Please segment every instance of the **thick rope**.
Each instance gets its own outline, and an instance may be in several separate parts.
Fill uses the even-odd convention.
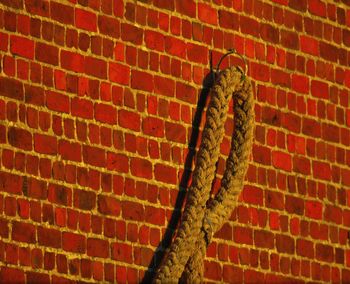
[[[206,252],[206,248],[210,241],[213,233],[218,230],[231,212],[234,206],[238,195],[242,188],[244,177],[247,169],[253,134],[254,113],[253,106],[253,99],[251,85],[248,79],[242,80],[242,71],[234,66],[221,72],[217,81],[212,90],[211,100],[208,107],[206,122],[202,136],[202,140],[193,174],[192,183],[189,189],[185,208],[181,224],[178,230],[177,235],[156,275],[155,282],[178,282],[180,279],[187,282],[197,282],[202,280],[203,274],[203,261]],[[229,101],[233,94],[234,102],[235,125],[230,153],[226,163],[226,169],[221,183],[221,187],[216,197],[207,204],[210,193],[212,181],[215,175],[216,165],[220,152],[220,146],[224,133],[224,126],[227,116]]]

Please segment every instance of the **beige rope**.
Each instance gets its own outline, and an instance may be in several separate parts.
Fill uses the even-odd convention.
[[[206,248],[215,232],[220,228],[231,212],[235,205],[237,197],[243,186],[243,181],[247,168],[253,137],[254,114],[252,89],[250,81],[244,76],[239,68],[233,67],[221,72],[212,90],[212,96],[208,107],[206,121],[202,136],[202,140],[193,174],[192,183],[189,189],[185,208],[181,223],[174,241],[170,247],[169,252],[166,256],[155,277],[155,282],[160,283],[177,282],[181,280],[187,282],[198,282],[202,280],[203,274],[203,261],[206,252]],[[234,102],[234,121],[235,125],[230,153],[226,163],[226,167],[219,191],[215,198],[208,202],[212,181],[215,175],[216,163],[220,153],[220,146],[224,133],[224,124],[226,120],[229,102],[232,95]]]

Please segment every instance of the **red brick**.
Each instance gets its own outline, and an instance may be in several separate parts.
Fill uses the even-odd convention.
[[[309,91],[309,81],[308,77],[307,77],[300,75],[293,74],[292,77],[292,86],[293,90],[299,93],[307,94]]]
[[[145,40],[146,46],[152,50],[156,50],[160,52],[163,52],[165,47],[165,36],[160,33],[153,31],[151,31],[147,30],[146,32],[145,30]]]
[[[270,42],[275,44],[279,42],[279,30],[276,28],[268,24],[262,23],[260,25],[260,34],[261,38],[265,41]]]
[[[241,227],[236,226],[236,227],[233,228],[233,235],[235,243],[239,243],[251,245],[253,244],[253,231],[251,228]]]
[[[108,241],[100,239],[94,238],[90,238],[88,239],[87,240],[87,254],[88,256],[97,257],[107,258],[109,255],[109,245]]]
[[[291,85],[291,75],[281,70],[275,69],[271,69],[271,81],[274,85],[275,84],[286,87],[290,87]]]
[[[59,51],[57,47],[51,45],[43,44],[45,43],[36,42],[35,51],[35,59],[41,62],[57,66],[59,62],[58,59]]]
[[[0,4],[1,2],[4,5],[17,9],[22,9],[23,7],[23,0],[1,0]]]
[[[322,17],[326,17],[326,14],[327,10],[326,5],[323,1],[319,0],[309,0],[308,2],[309,6],[309,10],[311,14]]]
[[[313,242],[302,239],[297,239],[296,248],[297,255],[298,255],[312,259],[314,256],[314,246]]]
[[[330,124],[324,124],[326,123],[322,124],[322,137],[325,141],[329,141],[339,143],[340,139],[340,130],[338,126]]]
[[[67,206],[71,204],[72,198],[72,194],[71,189],[69,189],[63,186],[58,185],[50,184],[48,188],[48,201]]]
[[[322,216],[323,208],[322,203],[315,201],[306,201],[305,203],[306,209],[306,213],[305,211],[306,216],[314,219],[318,219],[321,220],[323,215]]]
[[[251,18],[243,16],[240,16],[240,22],[241,32],[244,34],[248,34],[258,38],[259,36],[259,22]]]
[[[319,56],[319,43],[316,39],[303,35],[301,35],[300,38],[300,47],[301,51],[315,56]]]
[[[270,232],[266,231],[256,230],[254,232],[254,242],[255,246],[263,248],[268,248],[272,249],[274,246],[274,234]]]
[[[196,16],[196,2],[195,2],[192,0],[178,0],[176,4],[176,9],[179,13],[184,14],[192,18],[195,18]]]
[[[51,18],[59,22],[60,23],[68,24],[69,25],[73,25],[74,23],[74,11],[73,7],[66,5],[61,4],[56,2],[51,2],[50,5]]]
[[[23,271],[18,269],[11,268],[9,267],[4,266],[0,268],[0,279],[1,283],[25,283],[25,276]]]
[[[331,180],[332,176],[332,172],[331,169],[330,164],[322,162],[317,161],[313,161],[312,165],[313,173],[314,178],[319,179],[327,180]]]
[[[287,171],[292,171],[292,162],[291,155],[288,154],[283,152],[277,151],[273,151],[272,154],[272,164],[277,168]]]
[[[299,38],[298,33],[285,30],[281,30],[280,32],[281,42],[282,45],[287,48],[297,50],[299,49]]]
[[[35,243],[36,241],[36,230],[34,225],[26,223],[14,222],[12,226],[12,239],[19,242],[31,243]]]
[[[117,120],[117,112],[115,108],[116,107],[110,106],[112,105],[102,104],[96,103],[94,107],[95,117],[96,120],[104,123],[113,124],[111,125],[116,124]]]
[[[123,263],[127,263],[131,264],[133,260],[132,246],[128,244],[124,243],[113,243],[112,246],[112,259],[123,262]]]
[[[99,195],[98,198],[98,208],[99,212],[106,215],[119,216],[121,211],[121,206],[120,201],[112,197],[101,195]]]
[[[319,44],[320,50],[320,56],[324,59],[328,61],[337,62],[339,49],[335,46],[321,41]]]
[[[292,113],[283,113],[281,121],[283,123],[281,123],[283,127],[291,131],[296,133],[300,133],[301,127],[301,118],[298,116]]]
[[[85,236],[73,233],[67,232],[63,232],[62,235],[62,249],[69,252],[80,253],[82,254],[86,252],[86,240]]]
[[[136,158],[131,158],[130,168],[131,170],[131,174],[135,176],[143,178],[150,179],[152,178],[152,164],[148,160],[134,157]]]
[[[144,208],[141,204],[129,201],[124,201],[122,204],[122,215],[123,219],[138,221],[143,221],[144,219]]]
[[[285,200],[285,208],[288,213],[296,214],[299,215],[303,215],[304,213],[304,200],[300,198],[288,195],[286,195]]]
[[[149,92],[152,92],[154,87],[153,75],[150,74],[145,72],[134,70],[132,70],[131,77],[131,84],[132,88],[133,88]]]
[[[26,85],[25,88],[25,102],[29,104],[35,104],[33,105],[43,106],[45,105],[45,101],[44,90],[41,88],[33,86]]]
[[[243,271],[241,268],[230,265],[224,265],[223,268],[223,280],[228,283],[243,283]]]
[[[38,242],[40,245],[55,248],[61,248],[61,232],[57,230],[53,229],[43,228],[44,227],[39,227],[37,228]]]
[[[10,37],[10,49],[12,54],[27,58],[33,60],[34,58],[34,42],[28,38],[20,37],[14,35]]]
[[[299,156],[294,156],[293,159],[293,171],[304,174],[309,175],[311,172],[311,165],[310,161],[306,158]]]
[[[141,123],[140,119],[140,115],[138,113],[125,110],[119,110],[118,115],[118,117],[119,125],[124,128],[136,131],[140,131]]]
[[[109,79],[114,82],[124,85],[128,85],[130,80],[130,67],[118,63],[114,63],[110,62],[109,65]]]
[[[46,135],[38,134],[34,134],[34,150],[39,153],[51,155],[56,155],[57,153],[57,141],[56,137]]]
[[[175,81],[170,79],[158,76],[154,76],[154,92],[157,94],[169,97],[174,97],[175,91]]]
[[[155,179],[162,182],[172,184],[176,184],[177,180],[177,172],[175,168],[161,164],[156,164],[154,168]]]
[[[250,204],[259,205],[263,206],[263,190],[260,188],[254,186],[250,186],[246,185],[246,187],[245,185],[241,194],[243,198],[243,201]]]
[[[254,63],[252,62],[251,70],[251,74],[252,78],[257,80],[259,81],[268,82],[270,79],[270,70],[268,66],[260,64]]]
[[[295,243],[293,238],[289,236],[283,235],[276,235],[276,245],[277,251],[281,253],[285,253],[293,255],[295,251]]]
[[[144,133],[147,135],[153,136],[156,137],[164,137],[164,121],[158,118],[152,117],[145,117],[142,122],[142,126],[143,132]]]
[[[282,193],[274,191],[266,190],[265,191],[265,205],[268,209],[269,208],[280,210],[283,210],[285,207],[284,200],[284,196]]]
[[[0,95],[3,96],[8,97],[12,99],[20,100],[22,101],[24,97],[23,83],[13,79],[4,77],[0,77]]]
[[[77,27],[77,28],[84,29],[84,30],[96,32],[97,30],[97,19],[96,14],[88,11],[76,8],[75,11],[75,23]]]
[[[83,148],[83,158],[84,162],[94,166],[101,167],[105,167],[106,163],[106,157],[105,150],[100,148],[84,145]]]
[[[185,142],[186,144],[186,128],[182,125],[176,123],[166,122],[165,123],[165,134],[167,139],[171,141],[184,144]]]
[[[316,137],[321,137],[321,128],[320,124],[316,120],[305,118],[303,118],[302,125],[302,133],[304,134],[315,138]]]
[[[46,283],[50,282],[50,276],[47,274],[46,274],[35,272],[28,271],[26,274],[27,276],[27,283],[34,283],[32,284],[39,283]]]
[[[311,85],[311,95],[318,98],[329,99],[329,89],[328,84],[321,81],[312,80]]]
[[[114,38],[118,38],[119,36],[119,27],[120,25],[118,20],[113,17],[110,17],[99,15],[98,20],[98,25],[99,31],[102,35],[103,34],[110,36]]]
[[[129,170],[129,158],[125,155],[121,154],[117,154],[109,152],[107,154],[107,169],[109,170],[113,170],[122,173],[127,173]]]
[[[131,42],[137,45],[141,45],[143,40],[143,30],[135,26],[128,24],[124,23],[122,24],[121,25],[121,36],[123,41]]]
[[[46,91],[46,104],[49,109],[59,112],[69,113],[69,97],[65,95],[58,93],[50,91]]]
[[[106,79],[107,77],[107,62],[103,60],[91,57],[85,57],[84,64],[84,69],[86,74],[102,79]]]
[[[96,195],[94,192],[90,191],[81,190],[75,189],[74,192],[74,206],[77,208],[84,210],[92,210],[95,208],[96,204]]]
[[[93,104],[91,101],[84,99],[79,98],[77,97],[73,97],[71,101],[71,112],[73,116],[77,116],[81,118],[90,119],[94,118],[93,117]]]
[[[31,151],[32,149],[32,136],[30,132],[26,130],[18,128],[12,127],[10,127],[8,131],[8,140],[9,144],[13,146],[27,151]]]
[[[271,163],[271,150],[267,147],[262,146],[258,145],[253,145],[253,158],[256,162],[261,164],[270,165]]]
[[[320,244],[316,244],[315,248],[316,254],[316,259],[322,261],[332,263],[334,260],[334,248],[330,245]]]
[[[205,64],[208,62],[208,51],[206,47],[200,45],[192,44],[187,44],[187,48],[186,46],[187,52],[187,59],[193,62]]]
[[[61,67],[67,70],[73,71],[78,73],[82,73],[84,70],[84,56],[80,55],[80,54],[64,50],[61,50],[60,57],[61,62]]]
[[[183,41],[179,39],[172,37],[166,37],[165,40],[165,48],[166,52],[172,55],[179,57],[183,59],[186,59],[186,43]]]
[[[69,160],[79,162],[81,162],[82,159],[81,156],[82,151],[81,146],[80,144],[74,142],[70,142],[65,140],[59,140],[58,145],[58,151],[61,156],[64,160]]]

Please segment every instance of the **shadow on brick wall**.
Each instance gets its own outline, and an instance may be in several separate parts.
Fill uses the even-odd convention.
[[[192,124],[192,131],[188,147],[188,153],[185,160],[184,169],[179,186],[179,191],[172,216],[169,222],[162,240],[159,244],[150,263],[143,279],[141,283],[145,284],[150,282],[154,277],[157,270],[163,258],[167,248],[169,247],[174,236],[182,214],[181,210],[183,207],[192,172],[190,167],[193,163],[196,152],[196,145],[198,144],[199,134],[200,133],[199,129],[202,117],[203,111],[205,107],[210,89],[213,83],[213,79],[212,72],[207,74],[202,83],[202,87],[197,106],[195,115]]]

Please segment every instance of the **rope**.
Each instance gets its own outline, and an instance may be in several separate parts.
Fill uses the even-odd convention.
[[[231,67],[219,73],[218,79],[213,88],[210,102],[207,111],[206,121],[190,188],[188,194],[182,220],[175,239],[156,274],[154,282],[159,283],[177,282],[180,280],[186,282],[201,282],[203,278],[203,263],[207,247],[211,240],[212,236],[229,216],[237,201],[237,197],[243,186],[243,180],[246,174],[253,137],[254,117],[254,105],[251,84],[238,67]],[[220,152],[220,146],[224,133],[224,126],[227,116],[229,101],[233,95],[234,105],[234,131],[230,153],[226,162],[226,167],[219,191],[215,198],[208,202],[212,181],[215,176],[216,165]]]

